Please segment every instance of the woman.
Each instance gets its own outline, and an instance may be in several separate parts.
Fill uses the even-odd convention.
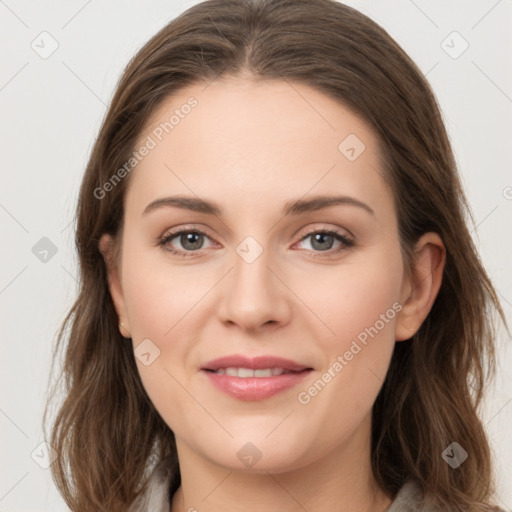
[[[92,152],[79,196],[76,239],[81,271],[81,291],[59,334],[70,328],[65,360],[66,398],[57,415],[48,441],[61,455],[51,467],[57,485],[72,511],[299,510],[317,511],[492,510],[493,477],[489,445],[477,409],[494,366],[492,308],[504,320],[495,291],[479,259],[464,219],[468,208],[436,100],[422,73],[385,31],[358,11],[330,0],[207,1],[194,6],[167,25],[142,48],[124,71]]]

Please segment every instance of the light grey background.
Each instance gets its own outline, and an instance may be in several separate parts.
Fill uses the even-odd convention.
[[[72,222],[78,189],[90,149],[122,69],[137,50],[168,21],[196,2],[96,0],[48,1],[0,0],[0,51],[1,161],[2,185],[0,190],[1,256],[0,294],[2,355],[0,359],[0,418],[1,446],[0,511],[67,511],[52,481],[49,469],[39,467],[48,455],[42,446],[41,418],[45,400],[52,344],[57,330],[75,296],[77,275]],[[445,1],[407,0],[353,1],[347,2],[379,22],[404,48],[427,76],[439,99],[477,225],[473,232],[484,263],[494,281],[509,321],[512,313],[511,231],[512,217],[512,67],[512,0]],[[499,372],[495,389],[489,391],[482,414],[493,446],[498,476],[498,496],[504,509],[512,510],[512,392],[510,339],[503,332],[498,340]],[[51,240],[58,252],[45,255],[37,244],[43,236]],[[58,44],[56,51],[45,59],[39,55],[52,49],[52,44]]]

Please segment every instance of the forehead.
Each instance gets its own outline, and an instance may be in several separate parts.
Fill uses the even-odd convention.
[[[364,201],[390,208],[391,195],[382,177],[378,139],[366,122],[340,102],[307,85],[282,80],[264,81],[242,78],[222,78],[209,84],[194,84],[179,90],[167,98],[151,116],[139,138],[137,149],[151,141],[152,148],[132,172],[127,201],[141,211],[148,202],[167,193],[183,193],[215,198],[219,201],[236,203],[236,208],[259,208],[264,204],[279,203],[311,193],[318,194],[335,192],[353,195]]]

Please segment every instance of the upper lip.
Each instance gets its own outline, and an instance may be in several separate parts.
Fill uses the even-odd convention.
[[[281,368],[285,370],[296,371],[301,371],[307,369],[311,369],[311,367],[296,362],[291,360],[269,355],[265,355],[254,357],[249,357],[241,355],[230,355],[212,360],[203,365],[201,369],[215,371],[221,368],[229,368],[229,367],[254,369]]]

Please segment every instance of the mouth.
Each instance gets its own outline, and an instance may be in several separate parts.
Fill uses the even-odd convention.
[[[235,355],[214,360],[204,365],[200,370],[218,390],[234,398],[242,400],[262,400],[284,391],[296,385],[312,372],[313,368],[291,360],[270,356],[261,356],[254,358],[250,358],[243,356]]]
[[[255,370],[250,368],[236,367],[229,367],[225,368],[219,368],[216,370],[211,370],[205,369],[203,370],[211,372],[220,375],[226,375],[234,377],[247,378],[255,377],[257,378],[278,376],[285,374],[298,373],[300,372],[285,369],[281,368],[271,368],[259,369]]]

